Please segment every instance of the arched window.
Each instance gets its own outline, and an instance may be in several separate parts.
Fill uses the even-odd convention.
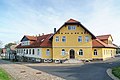
[[[63,57],[65,54],[65,49],[62,49],[61,53]]]
[[[83,55],[83,50],[81,48],[79,51],[79,55]]]
[[[97,55],[97,50],[95,48],[94,53],[94,55]]]
[[[46,55],[49,56],[50,54],[50,50],[48,48],[46,51]]]

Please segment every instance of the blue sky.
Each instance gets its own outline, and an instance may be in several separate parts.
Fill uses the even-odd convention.
[[[0,40],[5,44],[11,42],[17,41],[19,40],[20,41],[23,36],[26,35],[36,35],[44,33],[52,33],[55,26],[58,29],[64,22],[71,18],[75,19],[79,21],[95,35],[111,34],[113,36],[114,42],[115,44],[120,45],[120,4],[119,6],[120,0],[0,0]]]

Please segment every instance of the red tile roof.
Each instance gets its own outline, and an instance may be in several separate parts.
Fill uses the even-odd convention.
[[[33,36],[31,36],[25,35],[21,40],[21,41],[26,37],[28,40],[33,41],[37,40],[37,37]]]
[[[95,48],[101,48],[99,47],[106,48],[115,48],[117,47],[112,44],[107,44],[102,41],[98,39],[94,39],[92,42],[92,47]]]
[[[30,36],[26,35],[26,37],[30,40],[37,40],[37,37],[33,36]]]
[[[21,44],[20,44],[15,48],[33,48],[46,47],[52,47],[52,43],[49,39],[51,35],[54,35],[52,34],[45,34],[47,35],[37,36],[35,41],[31,44],[29,45],[21,46]],[[34,39],[34,37],[32,38],[31,36],[30,38]]]
[[[110,37],[108,36],[112,36],[109,34],[108,35],[104,35],[96,36],[98,39],[102,40],[106,40]]]
[[[3,47],[1,53],[6,53],[7,50],[4,48]]]
[[[69,19],[66,23],[77,23],[80,22],[73,19]]]

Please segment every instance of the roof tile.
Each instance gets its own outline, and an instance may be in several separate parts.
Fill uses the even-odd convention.
[[[52,47],[52,42],[49,39],[52,34],[46,34],[46,35],[38,36],[35,38],[34,37],[32,38],[32,37],[29,37],[30,41],[31,39],[34,39],[35,41],[32,44],[29,45],[26,45],[26,46],[21,46],[21,44],[18,45],[16,48],[38,48],[38,47]],[[27,36],[28,37],[28,36]],[[36,39],[36,40],[35,40]]]

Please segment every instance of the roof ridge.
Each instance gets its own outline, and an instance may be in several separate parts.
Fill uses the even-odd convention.
[[[70,18],[67,22],[64,23],[77,23],[80,22],[74,19]]]
[[[107,34],[105,35],[99,35],[95,37],[107,36],[111,36],[111,34]]]
[[[95,40],[100,43],[101,45],[103,45],[104,47],[107,47],[104,45],[105,43],[100,40],[98,38]],[[104,44],[103,43],[104,43]]]

